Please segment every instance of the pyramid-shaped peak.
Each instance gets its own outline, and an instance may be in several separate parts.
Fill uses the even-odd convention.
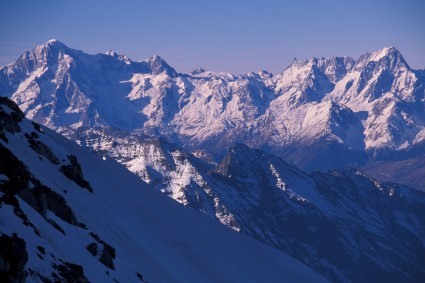
[[[371,52],[370,60],[373,61],[378,61],[383,58],[386,57],[401,57],[401,53],[394,47],[393,46],[389,47],[386,47],[382,49],[376,51],[372,53]]]
[[[191,75],[195,75],[200,74],[207,72],[207,70],[201,67],[199,67],[195,69],[190,72]]]
[[[155,62],[166,63],[166,61],[160,56],[156,54],[155,54],[149,58],[148,61],[151,62]]]
[[[151,72],[155,74],[159,74],[165,71],[169,76],[174,76],[177,74],[175,70],[161,57],[158,55],[154,55],[145,61],[148,65]]]
[[[53,47],[62,48],[67,46],[58,40],[56,39],[51,39],[49,40],[44,44],[43,45],[44,47],[48,47],[49,48]]]
[[[50,39],[52,40],[49,40],[43,44],[36,47],[34,50],[37,54],[55,54],[58,52],[68,52],[72,50],[73,49],[68,48],[66,45],[59,41],[55,39]]]
[[[230,148],[228,152],[224,158],[220,163],[215,170],[218,173],[222,175],[229,176],[233,175],[233,173],[238,172],[237,176],[238,175],[244,176],[249,175],[251,171],[255,169],[256,162],[259,161],[256,157],[256,150],[250,148],[242,143],[237,143]]]
[[[394,60],[397,62],[406,64],[406,63],[400,51],[396,48],[392,46],[390,47],[386,47],[382,49],[378,50],[374,52],[370,55],[369,61],[378,61],[385,58],[392,60]]]
[[[385,66],[390,69],[393,69],[402,66],[409,68],[407,63],[399,51],[395,47],[391,46],[392,47],[386,47],[371,53],[367,53],[360,57],[357,63],[357,68],[364,66],[370,62],[379,62],[379,65]]]
[[[24,53],[22,59],[26,60],[32,58],[37,60],[38,64],[42,64],[55,61],[58,59],[59,54],[74,54],[74,50],[69,48],[65,45],[59,41],[55,39],[51,39],[43,44],[39,45],[32,50]]]

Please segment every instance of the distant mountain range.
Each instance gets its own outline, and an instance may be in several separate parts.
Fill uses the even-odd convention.
[[[51,40],[31,51],[25,52],[17,61],[0,69],[0,92],[17,103],[28,117],[51,128],[92,148],[96,146],[90,144],[89,130],[101,131],[106,139],[113,138],[116,130],[125,131],[127,136],[160,136],[192,152],[207,150],[218,162],[233,144],[240,143],[272,153],[307,171],[362,167],[374,162],[374,168],[369,172],[375,172],[380,164],[374,161],[401,161],[425,153],[425,71],[411,69],[398,51],[393,47],[365,54],[357,60],[347,57],[295,61],[280,74],[273,75],[264,71],[237,76],[226,73],[214,73],[199,68],[188,74],[179,74],[158,55],[139,62],[134,62],[124,55],[110,51],[104,54],[89,55],[68,47],[56,40]],[[386,180],[401,182],[423,190],[424,177],[413,182],[408,178],[392,178],[387,176]],[[389,169],[395,172],[405,168],[407,163],[396,163]]]
[[[0,92],[17,103],[27,117],[52,129],[107,159],[114,159],[136,174],[152,188],[163,192],[184,205],[199,211],[233,229],[275,247],[296,258],[334,282],[361,282],[382,280],[386,282],[420,282],[425,276],[425,224],[423,218],[425,207],[425,194],[397,184],[377,181],[395,181],[425,190],[425,165],[422,161],[425,154],[425,70],[411,70],[396,48],[386,48],[360,57],[357,61],[348,57],[295,61],[279,75],[273,75],[264,71],[237,76],[198,69],[188,74],[179,74],[157,55],[138,63],[112,51],[103,54],[91,55],[69,48],[54,39],[22,55],[16,62],[0,69]],[[356,166],[377,179],[371,178],[357,169],[344,170]]]

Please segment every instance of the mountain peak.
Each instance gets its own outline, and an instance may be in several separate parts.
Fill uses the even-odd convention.
[[[51,39],[49,40],[43,44],[36,47],[34,50],[36,53],[36,54],[40,55],[45,54],[43,55],[50,54],[55,54],[58,52],[62,52],[66,50],[68,53],[71,49],[61,42],[55,39]]]
[[[72,54],[76,51],[69,48],[61,42],[55,39],[51,39],[43,44],[36,46],[32,51],[28,51],[23,54],[20,59],[25,61],[30,60],[34,60],[35,66],[39,67],[49,63],[56,62],[60,54],[68,54],[68,55]],[[32,64],[28,65],[29,66]]]
[[[110,56],[114,58],[118,58],[120,61],[124,61],[125,63],[130,64],[131,62],[131,61],[125,54],[114,52],[116,51],[110,50],[106,52],[103,54]]]
[[[402,66],[409,68],[408,64],[404,59],[400,52],[393,46],[385,47],[379,50],[375,51],[371,53],[367,53],[361,56],[357,62],[359,64],[362,66],[370,62],[374,62],[386,65],[389,69],[393,69],[397,67]]]
[[[265,158],[265,153],[257,149],[250,148],[250,147],[242,143],[235,143],[229,150],[227,154],[220,163],[215,170],[219,174],[229,177],[237,175],[248,179],[254,176],[258,176],[258,175],[261,170],[261,165]]]
[[[147,59],[147,62],[151,64],[152,65],[164,65],[169,66],[167,62],[161,57],[158,55],[156,54]]]
[[[53,44],[58,42],[58,40],[56,39],[51,39],[46,42],[48,44]]]
[[[66,45],[56,39],[52,39],[48,40],[45,44],[41,45],[46,48],[63,48],[65,47],[66,49]]]
[[[168,75],[173,77],[177,75],[177,73],[163,58],[156,54],[144,61],[145,62],[146,62],[148,66],[152,73],[156,75],[164,72]]]
[[[391,47],[385,47],[381,49],[371,53],[371,60],[376,61],[380,60],[382,58],[390,56],[391,57],[400,55],[400,52],[393,46],[389,46]]]
[[[148,60],[152,61],[156,61],[160,60],[158,61],[163,61],[165,62],[163,58],[156,54],[155,54],[148,59]]]
[[[193,75],[201,74],[208,71],[201,67],[199,67],[195,69],[190,72],[190,73],[188,74]]]

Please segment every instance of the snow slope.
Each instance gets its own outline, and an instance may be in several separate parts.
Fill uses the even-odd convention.
[[[230,230],[189,209],[185,208],[150,187],[115,161],[102,159],[84,150],[73,142],[24,118],[17,106],[5,98],[0,98],[0,153],[0,239],[2,243],[1,260],[13,265],[9,270],[7,265],[2,264],[2,279],[20,282],[38,282],[46,280],[63,280],[60,282],[138,282],[274,282],[278,281],[293,282],[325,282],[321,276],[279,251]],[[13,253],[19,250],[24,252],[19,256]]]

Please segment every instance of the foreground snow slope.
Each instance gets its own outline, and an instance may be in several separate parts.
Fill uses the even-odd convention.
[[[19,269],[5,275],[17,281],[26,277],[26,282],[38,282],[46,278],[72,281],[111,282],[134,282],[138,280],[152,282],[325,282],[322,277],[281,252],[235,232],[190,209],[184,208],[164,195],[150,188],[136,176],[112,160],[103,160],[84,150],[76,144],[50,130],[26,120],[16,106],[5,98],[0,99],[0,151],[0,239],[3,244],[0,254]],[[12,251],[25,250],[18,258]],[[9,254],[7,247],[14,247]]]

